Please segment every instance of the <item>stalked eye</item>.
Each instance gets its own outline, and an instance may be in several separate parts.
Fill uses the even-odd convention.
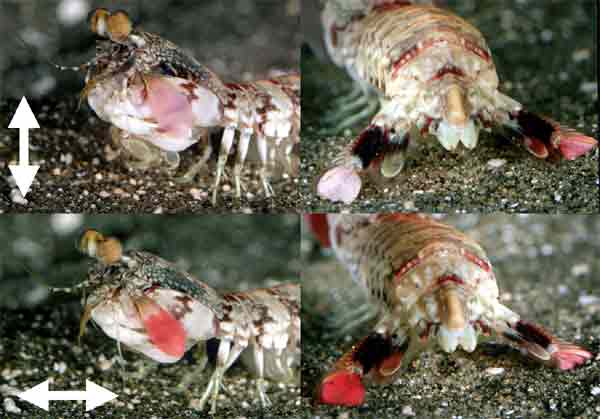
[[[85,254],[96,259],[105,264],[108,265],[118,262],[122,257],[123,252],[121,243],[118,239],[111,237],[106,238],[100,233],[94,230],[86,230],[80,241],[79,250]]]
[[[131,20],[126,12],[121,10],[118,10],[108,16],[107,21],[107,29],[108,35],[111,40],[115,42],[122,43],[126,41],[131,33],[132,29],[132,24]]]
[[[95,257],[98,244],[99,243],[105,240],[104,236],[100,233],[94,230],[86,230],[82,236],[80,240],[79,246],[79,250],[83,253],[91,257]]]
[[[97,8],[91,12],[88,16],[88,23],[89,21],[91,31],[99,36],[104,37],[108,37],[107,30],[107,20],[111,13],[107,9],[101,8]]]

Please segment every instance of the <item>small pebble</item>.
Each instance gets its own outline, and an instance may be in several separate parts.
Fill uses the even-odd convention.
[[[69,165],[73,162],[73,156],[71,153],[63,154],[61,153],[60,157],[60,161],[64,163],[68,166]]]
[[[584,276],[589,274],[590,272],[590,267],[588,264],[584,263],[574,265],[571,269],[571,274],[576,277]]]
[[[595,82],[589,81],[590,82],[585,82],[581,83],[579,90],[583,93],[590,94],[597,93],[598,89],[597,85]]]
[[[415,412],[414,411],[410,405],[407,405],[403,407],[401,413],[405,416],[415,416]]]
[[[15,401],[11,398],[5,398],[4,401],[4,408],[6,412],[10,413],[19,414],[22,412],[20,408],[16,405]]]
[[[600,302],[600,298],[596,296],[592,295],[581,295],[578,300],[578,303],[584,306],[589,305],[595,304],[599,302]]]
[[[10,195],[11,200],[16,204],[21,205],[26,205],[28,204],[28,200],[23,197],[19,189],[15,188],[11,190]]]
[[[587,48],[579,48],[581,49],[576,49],[572,54],[572,58],[574,62],[579,62],[587,60],[591,57],[591,50]]]
[[[190,195],[196,200],[202,200],[204,197],[202,193],[203,191],[199,189],[195,188],[191,188],[189,191]]]
[[[66,371],[67,367],[66,363],[64,362],[55,362],[53,365],[53,369],[54,371],[60,373],[58,374],[62,374]]]
[[[499,375],[504,373],[505,369],[500,367],[492,367],[486,369],[485,372],[490,375]]]
[[[98,361],[97,365],[100,370],[103,371],[109,370],[113,365],[113,361],[111,360],[106,359],[106,357],[102,354],[98,357]]]
[[[195,399],[191,399],[189,403],[189,407],[194,410],[199,410],[200,408],[200,401],[202,401],[198,398],[193,398]]]
[[[412,201],[405,201],[403,204],[403,208],[408,211],[412,211],[416,209],[415,203]]]
[[[487,166],[490,168],[494,169],[499,168],[505,165],[508,162],[504,159],[492,159],[487,162]]]

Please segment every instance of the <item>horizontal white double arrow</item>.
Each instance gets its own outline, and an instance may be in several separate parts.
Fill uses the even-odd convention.
[[[89,411],[119,396],[102,387],[97,385],[91,381],[86,380],[86,391],[49,391],[49,380],[47,380],[16,396],[47,411],[49,410],[49,400],[86,400],[86,406],[85,410]]]

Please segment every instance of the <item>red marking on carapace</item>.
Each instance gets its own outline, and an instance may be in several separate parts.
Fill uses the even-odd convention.
[[[463,285],[465,284],[465,281],[461,278],[456,275],[450,274],[449,275],[445,275],[438,278],[437,278],[436,282],[435,282],[437,286],[441,286],[449,282],[452,282],[462,286]]]
[[[327,214],[305,214],[304,219],[323,247],[331,247],[331,243],[329,237],[329,224],[327,218]]]
[[[418,256],[403,264],[401,267],[394,272],[394,281],[395,283],[399,283],[403,278],[406,273],[421,263],[423,258],[422,258]]]
[[[408,6],[412,4],[412,2],[407,0],[396,0],[396,1],[385,3],[375,6],[372,10],[377,12],[394,10],[403,7]]]
[[[463,251],[462,252],[465,258],[474,263],[487,272],[491,272],[491,265],[487,262],[476,255],[468,251],[463,249]]]
[[[452,43],[457,44],[455,40],[444,38],[439,38],[435,39],[428,39],[422,42],[420,46],[416,45],[413,46],[398,58],[392,65],[393,70],[392,73],[392,80],[397,77],[400,70],[417,56],[426,50],[440,43]],[[471,41],[463,39],[461,44],[466,50],[475,54],[487,62],[490,62],[491,58],[489,53]]]
[[[439,251],[439,248],[434,247],[421,252],[421,254],[406,262],[394,272],[394,282],[399,283],[407,272],[419,265],[422,261],[436,252]],[[465,258],[468,261],[475,264],[487,272],[491,272],[491,265],[474,254],[462,248],[461,253]],[[457,277],[456,278],[460,280],[459,284],[464,284],[463,280]]]
[[[490,62],[491,58],[490,54],[478,45],[469,40],[465,39],[464,41],[464,45],[466,49],[472,52],[480,57],[486,61],[486,62]]]
[[[356,373],[343,370],[341,371],[336,371],[328,375],[321,383],[317,391],[317,400],[319,403],[336,405],[351,406],[359,406],[364,402],[365,392],[365,388],[361,381],[361,377]]]
[[[419,49],[417,45],[413,45],[409,50],[404,53],[394,62],[392,66],[393,70],[392,75],[392,79],[396,78],[401,68],[403,67],[415,58],[419,52]],[[422,46],[421,51],[430,47],[435,43],[431,41],[426,43],[426,44]]]
[[[465,74],[463,70],[457,67],[448,64],[439,70],[437,72],[429,81],[438,80],[445,76],[445,75],[450,74],[454,75],[458,77],[465,77]]]

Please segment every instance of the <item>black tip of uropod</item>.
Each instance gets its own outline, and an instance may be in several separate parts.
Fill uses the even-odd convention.
[[[362,132],[356,140],[352,148],[352,153],[360,158],[363,168],[366,169],[370,164],[374,160],[383,152],[385,147],[387,144],[387,133],[379,126],[375,125],[371,125]]]

